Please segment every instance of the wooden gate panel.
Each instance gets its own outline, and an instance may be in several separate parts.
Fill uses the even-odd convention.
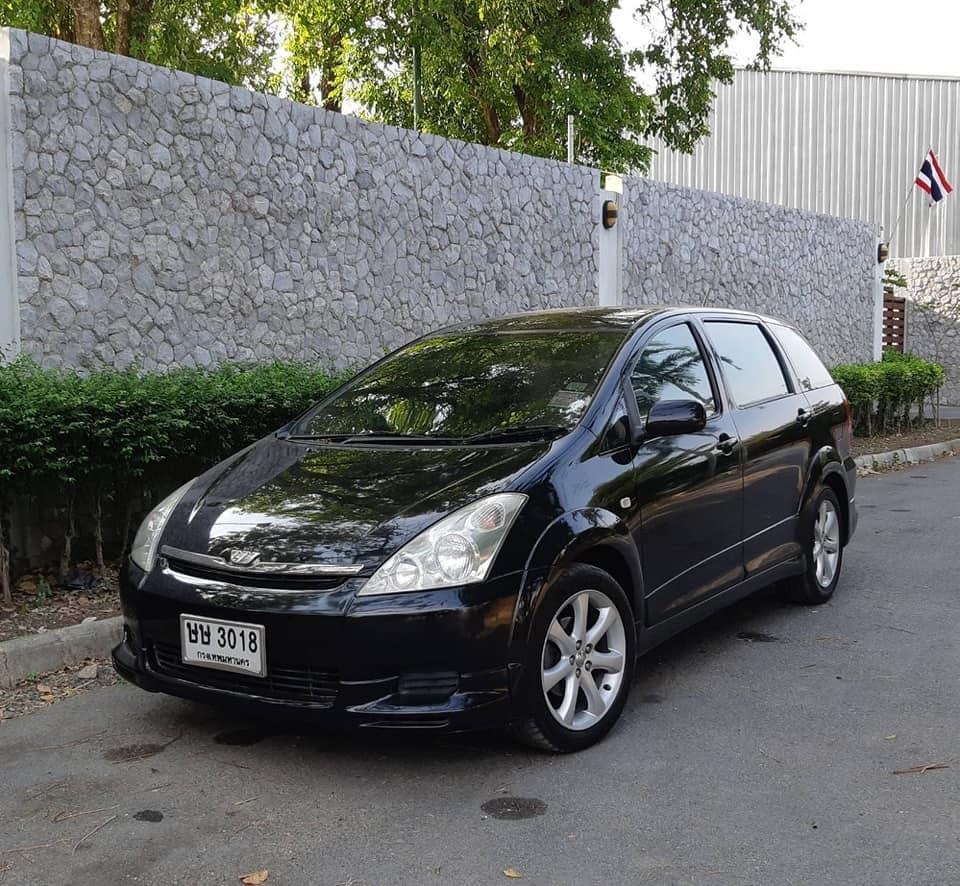
[[[890,348],[900,352],[904,351],[906,316],[905,298],[894,296],[891,292],[884,292],[883,314],[882,341],[883,348]]]

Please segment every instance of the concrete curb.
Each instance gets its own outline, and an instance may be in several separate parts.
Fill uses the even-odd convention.
[[[899,465],[914,464],[931,461],[943,456],[960,453],[960,438],[952,440],[892,451],[865,455],[855,458],[858,474],[870,473]]]
[[[86,658],[104,658],[120,640],[123,621],[121,615],[111,618],[57,629],[0,642],[0,688],[10,688],[34,675],[49,673],[65,667],[81,664]]]

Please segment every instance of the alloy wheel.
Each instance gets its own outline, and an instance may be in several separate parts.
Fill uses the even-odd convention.
[[[587,589],[572,595],[559,609],[550,624],[542,653],[541,683],[547,705],[554,718],[565,728],[577,731],[585,730],[599,723],[615,703],[623,682],[626,663],[626,630],[618,608],[610,598],[599,590]]]
[[[823,588],[829,588],[835,578],[839,561],[841,544],[840,539],[840,523],[839,516],[833,502],[826,498],[819,505],[814,527],[813,554],[816,581]]]

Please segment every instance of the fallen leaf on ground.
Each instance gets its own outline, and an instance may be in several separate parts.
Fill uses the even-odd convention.
[[[931,764],[920,765],[892,771],[894,775],[909,774],[923,774],[928,771],[952,768],[949,764],[941,763],[929,763]]]
[[[503,872],[507,878],[516,879],[522,878],[522,874],[517,870],[513,868],[506,868]]]
[[[52,694],[52,690],[50,686],[42,683],[38,683],[35,688],[38,693],[43,694]]]
[[[240,877],[240,882],[246,886],[261,886],[261,884],[265,883],[269,876],[269,869],[262,869]]]

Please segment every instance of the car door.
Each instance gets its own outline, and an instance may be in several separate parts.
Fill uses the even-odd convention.
[[[811,413],[807,399],[797,387],[780,353],[763,324],[756,320],[739,318],[704,318],[703,324],[733,404],[732,414],[743,449],[743,550],[745,574],[750,576],[778,563],[801,555],[796,525],[812,443],[810,424]]]
[[[661,400],[699,400],[707,415],[706,426],[700,431],[641,440],[635,455],[635,481],[640,519],[635,539],[641,553],[648,625],[658,622],[738,582],[742,577],[742,477],[737,433],[704,350],[701,334],[691,322],[683,320],[656,329],[627,374],[637,408],[636,421],[642,430],[651,407]]]

